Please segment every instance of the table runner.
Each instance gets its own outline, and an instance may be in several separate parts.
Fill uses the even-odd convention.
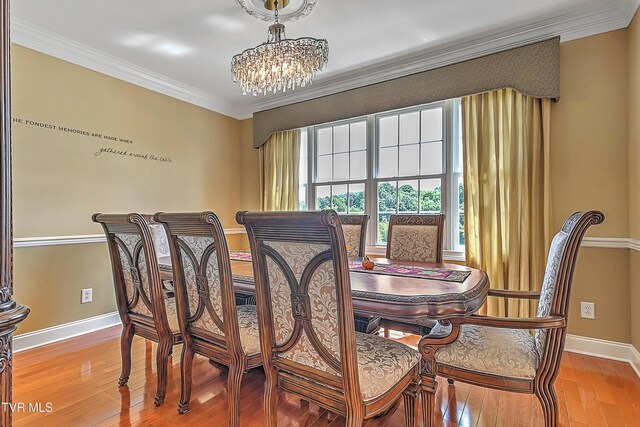
[[[375,264],[374,268],[370,270],[364,268],[359,260],[349,260],[349,268],[351,272],[365,273],[386,275],[406,277],[447,281],[463,283],[471,273],[470,271],[443,269],[445,268],[435,268],[419,266],[414,266],[394,264]]]
[[[392,264],[376,264],[372,270],[367,270],[362,267],[361,261],[357,260],[349,260],[349,268],[352,272],[376,274],[416,278],[438,280],[456,282],[462,283],[470,275],[470,271],[454,270],[419,266],[415,266]],[[236,261],[252,262],[251,252],[236,251],[230,251],[230,259]]]
[[[238,261],[252,262],[251,252],[239,251],[230,251],[229,255],[231,260]]]

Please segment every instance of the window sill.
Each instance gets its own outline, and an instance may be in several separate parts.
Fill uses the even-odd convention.
[[[453,251],[445,250],[443,253],[443,257],[444,261],[448,261],[465,262],[465,255],[464,251]],[[383,258],[386,254],[386,246],[367,246],[365,251],[367,255],[382,256]]]

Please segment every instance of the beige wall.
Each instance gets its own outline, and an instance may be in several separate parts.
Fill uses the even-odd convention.
[[[138,212],[215,210],[226,228],[237,228],[234,215],[241,205],[242,181],[240,148],[241,125],[239,121],[16,45],[12,49],[13,97],[12,116],[24,120],[13,124],[14,158],[14,208],[15,238],[30,237],[99,234],[103,230],[89,219],[94,212]],[[15,253],[15,298],[32,309],[31,315],[20,327],[19,334],[109,312],[115,310],[113,287],[106,245],[102,243],[38,248],[18,248]],[[94,155],[103,147],[173,158],[171,163],[110,154]],[[60,131],[57,126],[77,129],[133,140],[130,144]],[[80,288],[93,287],[94,303],[80,305]],[[241,235],[231,235],[230,247],[243,246]],[[26,124],[26,120],[55,125],[55,130]]]
[[[577,210],[598,209],[605,213],[606,219],[603,224],[592,228],[587,235],[594,236],[627,238],[629,233],[628,174],[628,134],[627,97],[628,89],[627,30],[620,30],[561,44],[560,52],[560,76],[561,100],[552,107],[551,133],[552,201],[554,229],[558,230],[568,215]],[[573,334],[630,343],[629,270],[629,255],[627,249],[586,248],[582,247],[577,264],[571,301],[568,332]],[[596,320],[580,319],[580,301],[594,302],[596,307]]]
[[[630,239],[640,240],[640,14],[637,13],[630,26],[628,32],[629,87],[629,156],[628,160],[629,170],[629,219]],[[632,250],[630,256],[630,290],[631,312],[631,343],[640,350],[640,252]]]

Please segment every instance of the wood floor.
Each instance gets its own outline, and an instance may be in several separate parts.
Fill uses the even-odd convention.
[[[213,367],[201,357],[194,362],[194,381],[191,407],[187,414],[179,415],[176,409],[179,397],[179,361],[180,347],[175,347],[169,377],[168,391],[164,406],[157,408],[153,405],[156,385],[155,368],[155,346],[138,337],[134,338],[133,367],[128,387],[117,387],[120,369],[119,328],[116,327],[14,355],[14,403],[24,403],[25,409],[14,412],[14,426],[159,426],[190,425],[226,426],[226,369]],[[559,400],[561,426],[640,426],[640,380],[628,364],[565,352],[559,379],[556,384]],[[438,418],[443,426],[541,426],[541,409],[533,396],[494,391],[458,383],[449,387],[443,379],[437,397]],[[281,394],[279,409],[279,426],[343,426],[344,419],[288,394]],[[262,426],[262,395],[264,375],[259,368],[248,373],[242,385],[241,426]],[[366,422],[367,426],[402,426],[404,421],[402,405],[394,413]]]

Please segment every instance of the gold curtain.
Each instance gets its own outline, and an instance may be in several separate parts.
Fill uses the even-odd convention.
[[[260,168],[260,205],[262,211],[286,211],[299,209],[299,181],[300,129],[273,133],[267,141],[259,148]]]
[[[502,89],[497,91],[462,97],[464,168],[464,192],[466,255],[466,264],[486,271],[493,289],[539,291],[542,282],[551,232],[549,141],[550,137],[550,100],[527,96],[510,89]],[[535,301],[489,297],[483,311],[493,316],[525,317],[535,314]]]

